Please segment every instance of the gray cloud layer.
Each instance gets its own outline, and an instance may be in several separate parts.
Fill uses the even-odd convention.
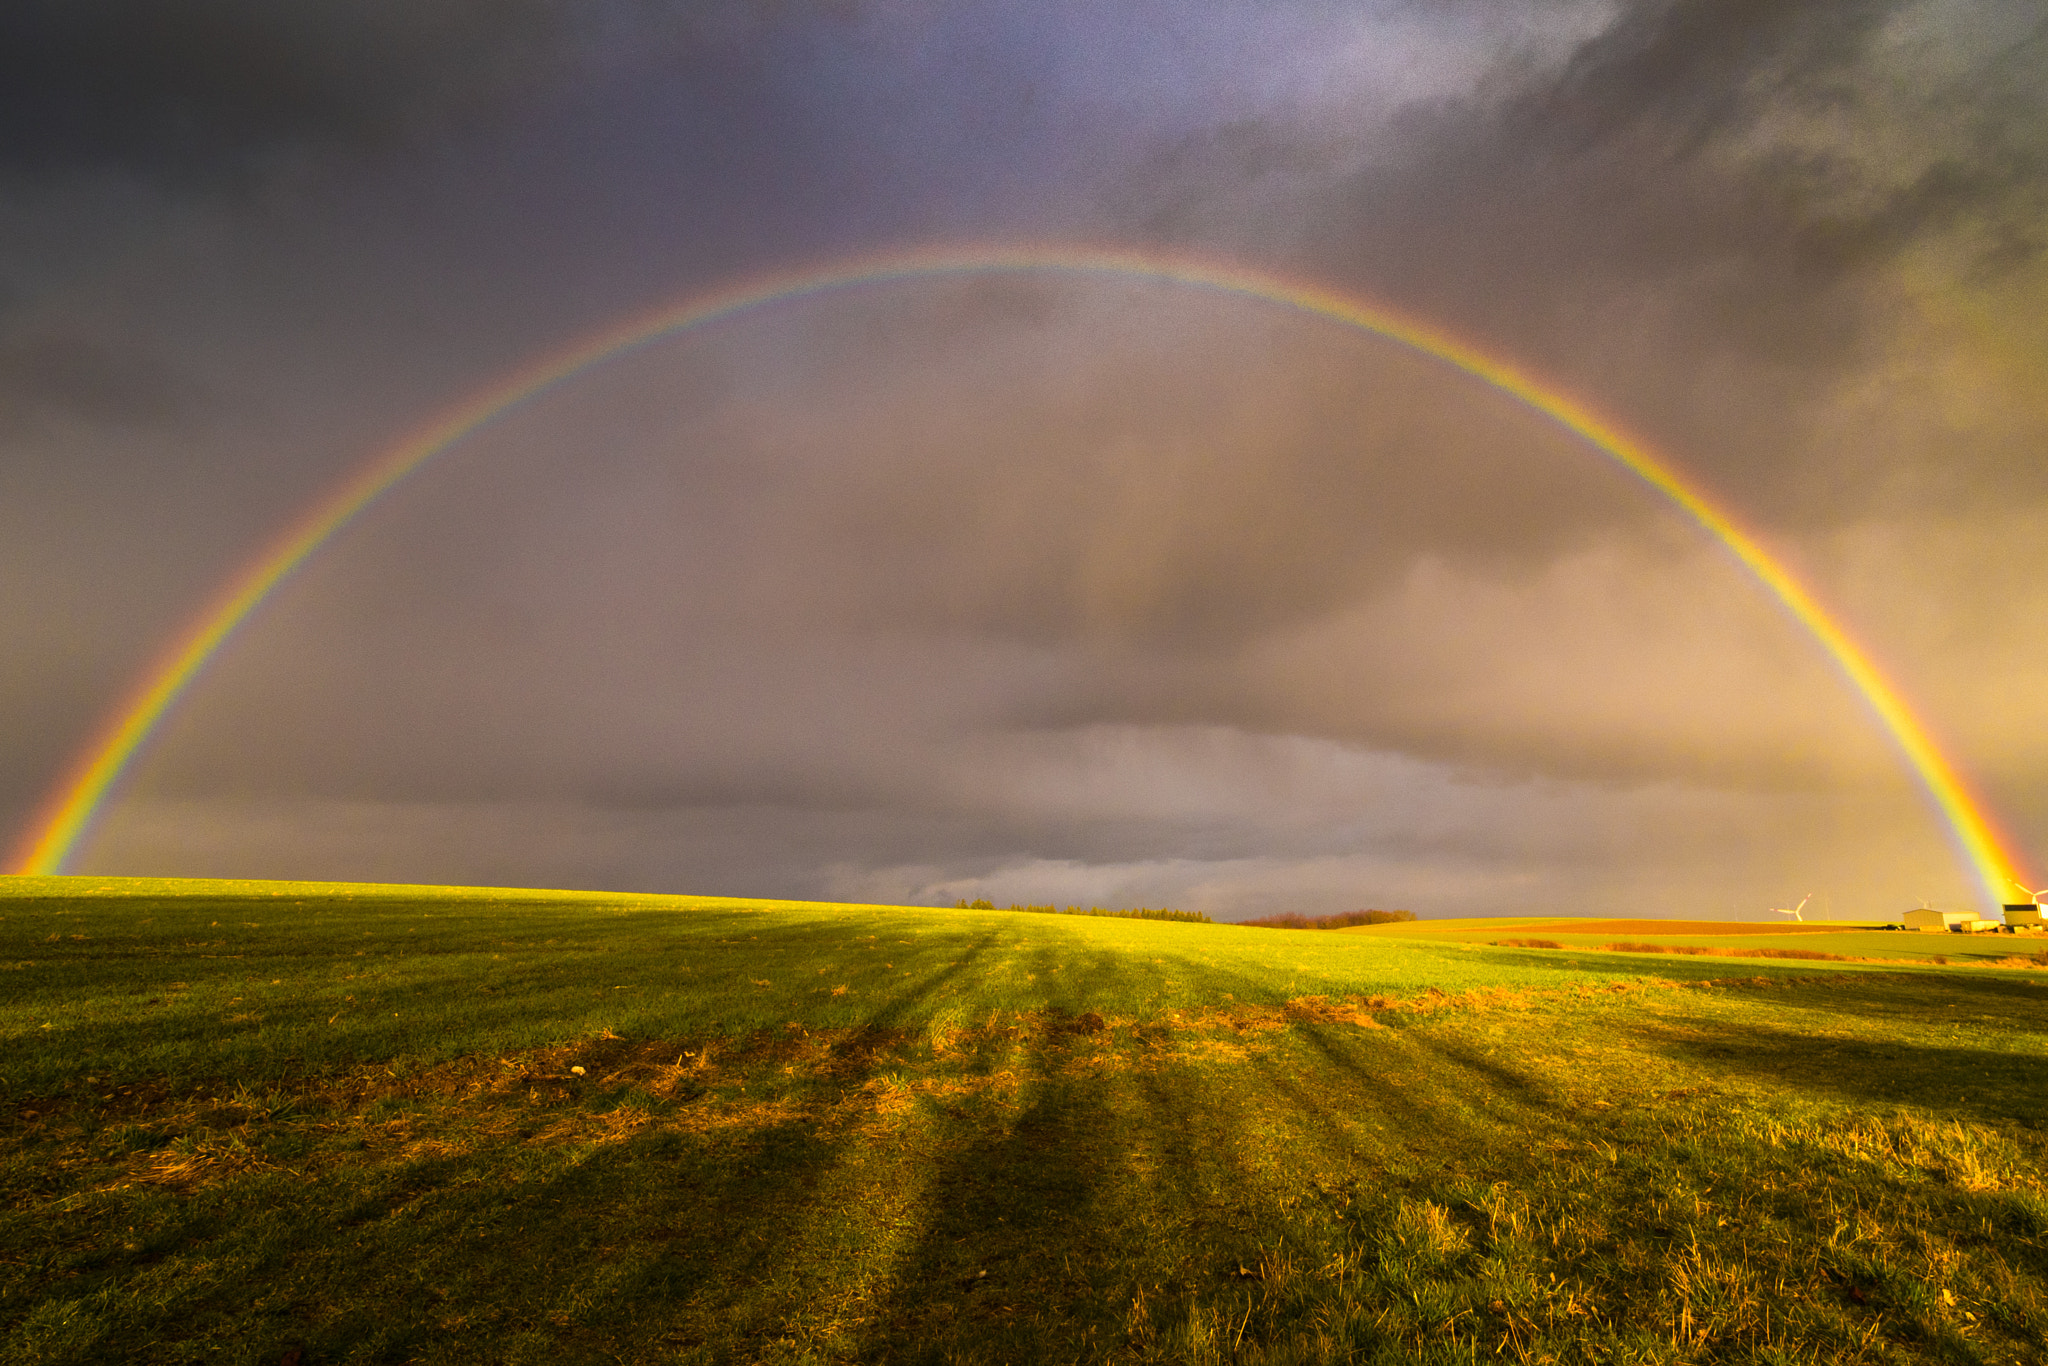
[[[0,15],[0,166],[51,177],[113,167],[153,180],[215,184],[260,171],[265,162],[305,146],[387,142],[422,121],[465,111],[552,72],[578,34],[563,7],[523,0],[506,3],[333,3],[317,0],[281,6],[241,0],[202,0],[173,6],[125,0],[23,0]]]

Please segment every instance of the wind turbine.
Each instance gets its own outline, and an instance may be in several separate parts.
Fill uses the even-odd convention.
[[[1803,908],[1812,898],[1813,893],[1809,893],[1793,908],[1772,908],[1773,913],[1790,915],[1795,922],[1803,922],[1802,912]]]
[[[2044,904],[2041,899],[2044,895],[2048,895],[2048,888],[2040,889],[2029,889],[2015,880],[2008,878],[2009,882],[2032,899],[2033,904],[2040,906]]]

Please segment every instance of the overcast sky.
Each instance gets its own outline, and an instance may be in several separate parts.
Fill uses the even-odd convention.
[[[1917,705],[2025,848],[2048,849],[2048,29],[2034,1],[1589,0],[686,3],[513,0],[14,0],[0,18],[0,824],[17,833],[162,645],[292,516],[430,414],[591,332],[748,275],[924,246],[1045,241],[1199,255],[1378,299],[1538,372],[1647,437],[1802,573]],[[1430,915],[1653,912],[1754,918],[1809,893],[1839,916],[1982,900],[1896,750],[1812,640],[1700,529],[1550,422],[1447,367],[1271,305],[1154,283],[1015,275],[900,282],[763,308],[596,368],[447,453],[332,541],[222,651],[130,774],[71,866],[89,872],[470,882],[890,901],[1178,905],[1226,917],[1399,905]]]

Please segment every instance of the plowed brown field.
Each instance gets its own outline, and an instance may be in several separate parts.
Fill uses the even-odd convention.
[[[1536,932],[1609,935],[1613,934],[1712,935],[1821,934],[1871,929],[1870,925],[1849,923],[1827,924],[1792,922],[1741,922],[1719,921],[1567,919],[1537,924],[1516,925],[1514,932],[1521,935]]]

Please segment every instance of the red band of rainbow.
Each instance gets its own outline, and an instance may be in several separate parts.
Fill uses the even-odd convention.
[[[764,305],[888,282],[977,273],[1064,273],[1182,285],[1273,304],[1376,335],[1464,371],[1555,421],[1653,488],[1729,550],[1812,637],[1875,714],[1944,822],[1959,857],[1995,906],[2023,870],[1987,810],[1895,687],[1808,588],[1714,502],[1621,426],[1516,365],[1415,319],[1338,292],[1233,265],[1163,255],[1072,246],[930,248],[754,277],[639,317],[533,363],[450,409],[368,462],[267,544],[170,643],[57,786],[27,832],[14,861],[17,872],[42,875],[63,870],[121,778],[170,710],[227,640],[276,587],[364,509],[423,464],[510,409],[602,362],[674,333],[719,321]]]

